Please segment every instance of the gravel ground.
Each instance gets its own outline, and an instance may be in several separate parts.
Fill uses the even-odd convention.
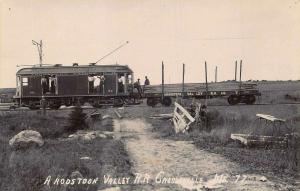
[[[114,121],[115,131],[117,138],[123,140],[127,151],[132,161],[133,165],[132,169],[134,173],[141,173],[144,177],[148,175],[148,180],[137,185],[133,178],[131,184],[136,184],[129,189],[142,190],[190,190],[194,189],[199,190],[211,189],[218,190],[288,190],[290,186],[267,178],[266,182],[260,181],[264,174],[247,173],[243,166],[230,161],[226,158],[218,154],[211,153],[205,150],[197,149],[190,141],[178,141],[162,138],[155,133],[151,124],[144,119],[140,118],[129,119],[117,120]],[[160,183],[165,179],[166,183]],[[223,174],[223,179],[219,177]],[[240,179],[236,182],[238,176]],[[128,186],[123,188],[127,190]]]

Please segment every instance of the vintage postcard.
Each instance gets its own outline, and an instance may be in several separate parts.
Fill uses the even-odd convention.
[[[223,190],[262,190],[267,191],[300,190],[300,184],[300,5],[300,0],[79,0],[0,0],[0,191],[124,191]]]

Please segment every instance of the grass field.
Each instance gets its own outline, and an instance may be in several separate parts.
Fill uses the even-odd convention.
[[[22,191],[26,190],[31,191],[49,190],[60,191],[66,188],[60,185],[53,185],[50,188],[43,184],[48,176],[64,178],[69,178],[74,171],[79,171],[83,177],[92,178],[98,177],[101,178],[105,174],[124,176],[131,176],[131,166],[122,142],[112,139],[96,139],[91,143],[84,143],[74,140],[64,140],[69,134],[63,130],[66,125],[69,111],[47,111],[47,117],[35,111],[31,112],[26,112],[8,112],[0,114],[0,191]],[[8,144],[9,139],[20,131],[26,129],[31,129],[40,132],[46,142],[41,148],[35,147],[24,150],[19,150],[15,151],[10,148]],[[89,122],[92,130],[112,130],[112,118],[105,121]],[[98,184],[89,186],[83,185],[78,186],[77,190],[85,190],[94,191],[102,187]],[[83,157],[89,157],[92,159],[86,161],[81,159]]]
[[[64,141],[69,134],[65,129],[68,124],[68,118],[70,110],[47,111],[47,115],[43,116],[41,111],[24,111],[20,110],[10,112],[0,111],[0,190],[6,191],[17,190],[49,190],[43,183],[48,175],[68,177],[77,170],[87,177],[102,177],[104,173],[121,176],[131,176],[131,164],[122,141],[111,139],[97,139],[91,144],[86,144],[74,141]],[[291,183],[299,170],[299,144],[299,139],[294,142],[292,147],[286,148],[271,147],[265,148],[245,148],[229,139],[232,133],[242,133],[264,135],[271,135],[273,130],[271,126],[257,120],[255,113],[269,114],[279,118],[287,119],[286,125],[296,133],[300,134],[300,104],[275,105],[277,103],[294,103],[299,101],[300,82],[259,82],[258,86],[262,92],[261,103],[273,103],[274,105],[244,105],[228,106],[226,98],[212,99],[208,101],[209,128],[204,128],[203,124],[194,125],[189,133],[175,135],[172,122],[150,119],[150,115],[173,112],[174,107],[148,107],[143,105],[126,108],[119,111],[124,118],[143,118],[153,125],[153,131],[157,131],[162,138],[181,140],[192,140],[197,148],[222,155],[254,172],[263,172],[271,176],[283,178]],[[40,148],[31,148],[26,151],[14,151],[9,147],[8,142],[14,135],[25,129],[37,130],[45,140],[45,145]],[[87,120],[91,130],[98,130],[113,131],[111,119],[105,122]],[[275,135],[283,136],[289,132],[283,125],[281,133],[277,131]],[[100,109],[100,113],[114,115],[111,109]],[[83,188],[87,190],[97,190],[100,185]],[[83,161],[79,158],[88,156],[94,160],[88,161]],[[65,188],[57,186],[50,189],[59,191]],[[192,100],[184,101],[188,108]],[[212,106],[222,104],[226,102],[225,106]],[[86,114],[93,110],[85,110]],[[199,101],[204,103],[204,99]]]
[[[230,135],[233,133],[240,133],[262,135],[272,135],[272,126],[266,125],[264,121],[258,121],[255,115],[257,113],[263,113],[273,115],[279,118],[287,119],[286,125],[293,130],[294,133],[300,134],[300,105],[262,105],[242,106],[232,106],[228,107],[224,106],[208,106],[209,114],[209,131],[203,125],[193,125],[188,133],[183,133],[175,134],[172,123],[168,122],[157,121],[149,119],[154,126],[155,130],[159,132],[162,137],[180,140],[188,140],[193,141],[196,146],[200,149],[204,149],[211,152],[223,155],[231,160],[240,164],[251,172],[257,172],[267,174],[273,177],[281,178],[293,184],[299,170],[300,158],[299,138],[295,141],[291,143],[291,146],[287,148],[283,147],[270,147],[250,148],[244,147],[230,139]],[[286,126],[281,126],[281,132],[274,133],[274,135],[282,136],[291,132],[284,127]]]

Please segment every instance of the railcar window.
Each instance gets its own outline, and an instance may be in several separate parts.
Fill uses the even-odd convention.
[[[27,77],[23,77],[22,80],[22,86],[28,86],[28,78]]]

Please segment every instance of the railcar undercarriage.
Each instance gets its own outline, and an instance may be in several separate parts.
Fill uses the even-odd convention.
[[[106,106],[120,107],[124,105],[136,105],[141,103],[140,99],[134,96],[95,96],[91,97],[77,96],[74,96],[70,97],[47,97],[41,98],[37,97],[33,98],[16,98],[15,100],[18,106],[27,107],[31,109],[39,109],[43,107],[43,102],[45,103],[45,107],[52,109],[58,109],[62,106],[71,106],[89,104],[94,107],[99,108]]]

